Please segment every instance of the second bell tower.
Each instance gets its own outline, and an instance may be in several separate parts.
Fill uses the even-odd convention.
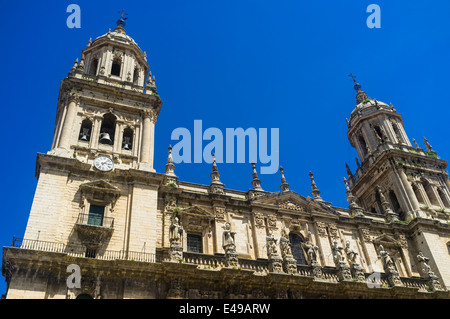
[[[411,143],[405,131],[402,117],[393,106],[370,98],[361,88],[360,84],[356,82],[352,75],[356,92],[356,106],[347,121],[348,129],[348,137],[352,146],[356,148],[359,158],[356,159],[357,167],[356,173],[352,173],[347,164],[347,172],[352,193],[358,199],[359,203],[367,212],[383,216],[388,221],[408,221],[417,217],[436,217],[450,212],[449,176],[445,169],[448,163],[440,158],[425,138],[425,149],[420,148],[413,138],[414,147]]]

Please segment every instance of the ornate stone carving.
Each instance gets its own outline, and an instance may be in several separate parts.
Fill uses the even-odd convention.
[[[400,277],[398,272],[395,267],[395,265],[392,259],[389,254],[384,248],[382,245],[379,245],[379,253],[381,257],[383,266],[385,271],[388,275],[388,280],[392,287],[393,286],[398,286],[402,285]]]
[[[222,241],[222,246],[225,252],[225,262],[227,267],[237,267],[238,265],[238,255],[236,251],[235,240],[235,236],[236,232],[232,231],[231,232],[231,227],[230,223],[227,222],[223,227],[224,231],[223,230]]]
[[[221,221],[225,221],[225,215],[226,209],[223,207],[214,207],[215,216],[216,220]]]
[[[316,228],[319,236],[322,237],[327,237],[326,224],[322,222],[317,222],[316,224]]]
[[[272,272],[281,272],[283,271],[282,262],[282,258],[279,256],[277,246],[277,239],[274,238],[272,233],[270,230],[269,233],[266,238],[267,256],[268,254],[269,264],[269,270]]]
[[[293,257],[291,249],[291,244],[289,240],[288,236],[285,230],[283,228],[282,234],[280,238],[280,243],[281,255],[283,259],[283,268],[285,272],[289,274],[296,273],[297,270],[296,261]]]
[[[335,239],[332,246],[332,250],[334,262],[338,271],[338,276],[340,281],[351,280],[352,278],[351,272],[350,268],[345,261],[344,255],[343,252],[343,247],[339,245],[337,241]]]
[[[169,252],[170,260],[173,261],[178,261],[183,258],[183,250],[182,243],[183,229],[179,222],[179,218],[175,215],[172,219],[172,223],[169,229],[169,237],[170,247]]]
[[[304,211],[303,207],[300,206],[291,200],[287,200],[282,202],[279,204],[280,209],[281,208],[296,211]]]
[[[263,228],[265,225],[264,226],[264,221],[263,214],[259,213],[254,213],[254,216],[255,226],[259,228]]]
[[[277,228],[277,217],[274,215],[269,215],[267,221],[268,227],[271,228]]]
[[[429,263],[429,258],[424,256],[422,252],[419,252],[417,258],[422,267],[423,272],[425,273],[429,283],[429,286],[432,291],[439,290],[443,290],[443,288],[441,284],[440,283],[439,279],[434,273],[428,263]]]
[[[332,224],[331,223],[328,227],[328,230],[330,235],[333,240],[335,240],[339,238],[339,232],[337,226],[338,225]]]

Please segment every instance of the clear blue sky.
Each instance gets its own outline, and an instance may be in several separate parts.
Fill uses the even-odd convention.
[[[353,73],[371,98],[393,104],[403,117],[407,134],[423,145],[422,137],[426,136],[441,158],[450,159],[448,120],[450,112],[447,104],[450,66],[450,2],[363,0],[335,1],[264,1],[260,0],[228,1],[61,1],[2,1],[2,16],[0,26],[2,37],[0,90],[1,94],[3,150],[1,158],[2,210],[0,222],[0,246],[10,245],[13,236],[23,237],[37,182],[34,176],[36,153],[45,153],[51,148],[60,80],[65,77],[90,38],[95,38],[114,28],[118,10],[125,9],[129,14],[126,30],[146,52],[163,104],[156,126],[155,155],[155,169],[163,174],[172,130],[178,127],[193,129],[194,119],[202,120],[204,129],[215,126],[225,132],[225,128],[280,128],[280,161],[292,190],[309,197],[311,191],[308,171],[313,171],[323,198],[337,206],[347,207],[343,178],[346,174],[344,163],[348,162],[354,171],[356,153],[347,140],[346,119],[355,106],[355,93],[349,73]],[[219,164],[221,179],[227,188],[247,191],[251,186],[251,165],[247,164]],[[175,171],[181,180],[209,185],[211,168],[210,164],[178,164]],[[66,8],[71,2],[81,6],[81,29],[68,29]],[[368,29],[366,8],[373,2],[381,7],[381,29]],[[279,191],[280,175],[260,175],[263,188],[268,191]],[[0,293],[5,292],[5,283],[0,279]]]

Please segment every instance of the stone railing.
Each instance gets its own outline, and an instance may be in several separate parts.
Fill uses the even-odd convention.
[[[18,238],[14,237],[11,247],[22,249],[55,253],[60,253],[75,257],[88,258],[104,260],[122,260],[143,262],[150,263],[159,263],[167,259],[163,258],[163,254],[145,253],[145,252],[101,250],[92,253],[83,245],[68,243],[60,243],[45,241],[33,240]],[[210,255],[206,254],[189,252],[183,252],[183,258],[177,261],[182,263],[198,265],[200,269],[215,269],[219,270],[226,267],[225,258],[223,254]],[[306,265],[302,265],[298,264],[295,276],[310,277],[320,280],[335,283],[339,282],[338,269],[333,267],[319,267],[321,271],[320,276],[315,275],[313,267]],[[265,259],[251,259],[239,258],[237,269],[254,271],[255,274],[269,274],[269,260]],[[391,287],[387,273],[365,273],[365,279],[364,283],[370,288],[387,288]],[[420,291],[431,291],[429,279],[416,277],[400,277],[402,287],[418,289]]]
[[[120,251],[98,249],[95,252],[83,245],[72,243],[60,243],[45,241],[25,239],[14,237],[11,247],[29,250],[66,254],[75,257],[83,257],[104,260],[124,260],[146,262],[154,263],[160,261],[154,253],[137,252],[120,250]]]

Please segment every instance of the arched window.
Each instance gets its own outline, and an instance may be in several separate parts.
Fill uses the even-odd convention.
[[[292,254],[294,258],[297,262],[297,264],[306,265],[308,264],[306,260],[304,252],[302,247],[303,239],[298,235],[294,233],[289,233],[289,240],[291,244],[291,248]]]
[[[438,194],[444,206],[444,207],[449,208],[450,208],[450,204],[447,199],[447,198],[441,188],[437,188]]]
[[[423,182],[425,190],[425,191],[429,200],[432,205],[439,206],[439,202],[435,193],[433,189],[433,184],[427,181],[425,181]]]
[[[405,220],[405,217],[394,191],[392,190],[389,191],[389,196],[394,212],[397,213],[401,220]]]
[[[121,70],[121,66],[122,62],[120,57],[115,57],[113,60],[112,66],[111,69],[111,75],[120,76]]]
[[[92,128],[92,122],[88,119],[86,119],[82,121],[82,122],[79,135],[79,140],[82,141],[90,141],[90,139]]]
[[[103,115],[103,119],[100,131],[100,138],[99,142],[102,144],[106,144],[113,145],[114,141],[115,127],[116,117],[112,114],[110,113]]]
[[[133,141],[133,130],[130,128],[128,127],[124,129],[123,135],[122,148],[126,150],[130,150],[132,149]]]
[[[137,66],[134,70],[133,77],[133,83],[134,85],[138,85],[139,83],[138,84],[139,76],[139,70]]]
[[[98,58],[94,58],[91,63],[89,71],[90,76],[91,75],[95,75],[97,74],[98,62],[99,62]]]
[[[367,145],[365,140],[363,136],[361,135],[358,136],[358,141],[360,146],[361,152],[362,150],[362,155],[363,159],[366,157],[368,149],[367,150]]]
[[[393,129],[397,139],[399,143],[404,143],[401,133],[398,127],[397,123],[393,122],[391,122],[392,124]]]
[[[417,199],[419,203],[424,204],[425,202],[423,197],[419,189],[417,184],[415,182],[413,185],[412,183],[412,188]]]

